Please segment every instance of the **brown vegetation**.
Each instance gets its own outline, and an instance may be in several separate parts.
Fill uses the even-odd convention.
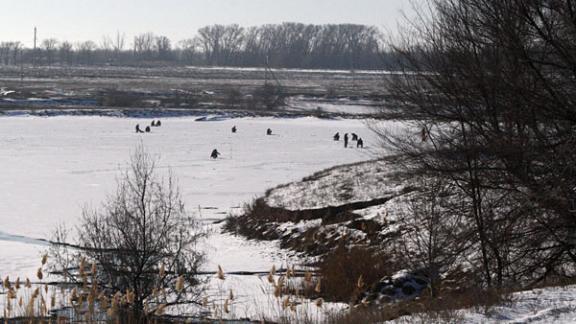
[[[398,270],[398,265],[393,263],[391,258],[383,253],[373,248],[359,247],[348,248],[344,246],[339,246],[338,248],[328,253],[318,264],[318,270],[321,276],[323,286],[322,295],[326,300],[334,301],[355,302],[361,292],[378,282],[382,277],[391,275]]]

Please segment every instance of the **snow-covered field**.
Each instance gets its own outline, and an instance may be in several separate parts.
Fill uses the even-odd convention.
[[[219,233],[220,225],[212,225],[213,221],[224,218],[228,213],[238,211],[240,206],[263,194],[265,190],[279,184],[297,180],[316,171],[339,164],[372,159],[377,152],[375,139],[362,120],[323,120],[312,118],[290,119],[252,118],[199,122],[191,118],[177,118],[163,119],[163,127],[153,129],[151,134],[135,134],[135,124],[146,125],[151,120],[101,117],[57,117],[47,118],[22,116],[0,118],[0,260],[0,276],[33,278],[40,261],[40,255],[47,245],[38,239],[49,239],[52,232],[59,223],[70,227],[77,226],[83,206],[98,206],[115,188],[115,178],[128,159],[131,151],[141,140],[149,151],[158,156],[160,172],[172,169],[178,179],[187,208],[201,218],[211,233],[204,247],[209,258],[204,270],[214,271],[219,264],[227,271],[268,271],[274,263],[278,267],[292,262],[286,254],[279,250],[275,242],[249,242],[241,238]],[[264,298],[260,287],[253,282],[262,280],[256,277],[229,276],[230,282],[238,282],[231,289],[247,290],[235,292],[239,296],[250,296],[243,301],[238,301],[237,311],[240,316],[254,315],[255,310],[249,306],[248,300]],[[342,142],[332,142],[332,136],[336,131],[358,133],[365,141],[365,149],[343,148]],[[222,154],[221,159],[211,160],[208,155],[216,147]],[[266,128],[273,129],[274,136],[265,136]],[[238,126],[238,134],[232,134],[230,130],[233,125]]]

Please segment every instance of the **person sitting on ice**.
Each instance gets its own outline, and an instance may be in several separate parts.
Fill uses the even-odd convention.
[[[159,120],[157,121],[156,122],[156,127],[160,127],[161,125],[161,121]]]
[[[352,135],[352,141],[357,141],[358,139],[358,135],[354,133],[350,134]]]
[[[137,134],[138,133],[143,133],[143,132],[140,128],[139,124],[137,124],[135,128]]]
[[[237,131],[237,130],[236,126],[233,126],[232,129],[232,133],[236,133]]]
[[[272,131],[269,127],[267,130],[267,135],[272,135]]]
[[[151,127],[156,127],[156,122],[154,119],[151,123]]]
[[[222,154],[218,152],[217,149],[214,149],[211,154],[210,156],[212,159],[216,159]]]
[[[338,131],[333,137],[334,142],[335,141],[339,141],[340,137],[340,135]]]
[[[148,133],[151,131],[150,125],[149,127],[148,125],[145,129],[145,132]]]
[[[363,142],[362,138],[358,138],[357,143],[357,148],[363,148]]]

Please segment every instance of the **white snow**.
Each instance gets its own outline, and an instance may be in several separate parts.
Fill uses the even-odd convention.
[[[336,165],[367,160],[374,157],[376,145],[364,150],[344,149],[341,142],[333,142],[331,138],[335,131],[361,134],[368,144],[376,142],[361,120],[321,120],[312,118],[290,119],[252,118],[203,122],[196,122],[191,118],[162,119],[163,127],[153,129],[153,134],[134,134],[134,124],[146,125],[151,120],[98,117],[59,117],[47,118],[20,116],[0,118],[0,277],[34,278],[46,243],[40,239],[47,239],[58,223],[71,227],[77,225],[82,208],[86,204],[97,206],[115,187],[115,178],[137,143],[141,140],[149,150],[159,156],[159,171],[173,170],[178,178],[189,211],[196,213],[211,234],[203,247],[209,257],[203,270],[214,271],[219,264],[227,271],[268,271],[273,264],[278,268],[293,264],[298,261],[279,249],[276,242],[256,242],[220,232],[221,225],[211,223],[225,217],[227,213],[237,213],[242,205],[263,194],[266,189],[280,184],[298,180],[316,171]],[[255,319],[284,318],[290,320],[309,318],[311,323],[321,321],[328,313],[346,308],[343,304],[325,303],[321,309],[310,303],[298,306],[295,313],[282,308],[282,301],[272,296],[271,287],[264,275],[243,276],[228,274],[223,282],[210,275],[208,290],[210,301],[221,302],[232,288],[235,297],[225,318],[249,317]],[[511,304],[494,307],[487,312],[471,309],[457,312],[463,323],[576,323],[576,285],[563,288],[548,288],[515,293]],[[384,205],[362,210],[364,218],[396,218],[392,200]],[[289,186],[279,197],[292,199],[295,204],[301,201],[298,190]],[[301,230],[317,225],[317,220],[290,225]],[[215,147],[223,154],[222,159],[211,161],[208,153]],[[401,324],[422,320],[415,315],[395,321]],[[353,190],[351,200],[373,194]],[[272,128],[276,136],[264,136],[267,127]],[[329,198],[312,204],[323,205],[331,202]],[[235,124],[239,132],[234,135],[229,130]],[[389,188],[392,193],[398,188]]]
[[[400,193],[406,187],[396,181],[388,181],[395,176],[397,171],[393,164],[387,161],[371,161],[367,163],[355,164],[323,171],[310,177],[306,180],[293,183],[273,189],[266,198],[267,204],[274,207],[282,207],[290,210],[313,209],[371,200],[386,197],[391,197]],[[400,127],[399,124],[391,123],[391,127]]]
[[[73,227],[77,225],[84,205],[96,207],[115,189],[115,179],[129,158],[130,153],[141,140],[148,150],[159,157],[159,170],[163,172],[170,168],[178,178],[184,200],[190,212],[196,213],[211,234],[204,246],[208,259],[204,270],[214,271],[219,264],[227,271],[268,271],[272,265],[292,264],[296,262],[279,249],[276,242],[250,242],[232,235],[219,233],[221,225],[212,225],[213,221],[223,219],[229,213],[238,211],[241,206],[262,195],[270,187],[297,180],[312,173],[339,164],[371,159],[376,151],[375,139],[361,120],[322,120],[314,118],[285,119],[253,118],[198,122],[191,118],[164,118],[160,128],[153,128],[151,134],[135,134],[135,124],[146,125],[152,120],[102,117],[41,117],[17,116],[0,118],[0,186],[2,193],[0,200],[0,276],[35,278],[42,252],[46,249],[46,243],[35,239],[48,239],[58,224]],[[259,301],[266,297],[251,276],[232,276],[238,283],[238,294]],[[337,132],[362,134],[369,149],[344,149],[342,143],[332,141],[332,135]],[[212,160],[208,156],[215,147],[222,153],[222,159]],[[245,307],[241,311],[257,317],[256,311]],[[265,136],[266,128],[271,128],[276,136]],[[230,128],[237,125],[238,133],[232,134]],[[246,298],[238,304],[250,303]]]
[[[277,68],[269,69],[276,72],[287,72],[310,73],[335,74],[356,74],[379,75],[390,75],[401,74],[402,72],[389,71],[383,70],[344,70],[322,69],[295,69]],[[186,69],[197,70],[220,71],[237,71],[264,72],[267,68],[251,67],[230,67],[216,66],[212,67],[196,66],[187,66]]]
[[[279,231],[284,232],[291,232],[295,230],[300,233],[302,233],[311,228],[319,227],[322,223],[322,219],[314,219],[312,220],[302,220],[297,223],[292,222],[288,222],[280,223],[277,227]]]
[[[539,323],[543,324],[552,323],[560,324],[565,323],[576,323],[576,286],[568,286],[564,287],[553,287],[538,289],[514,293],[509,304],[496,306],[486,309],[481,308],[456,311],[454,315],[458,323],[480,324],[485,323],[519,324],[522,323]],[[425,315],[412,315],[395,320],[394,323],[408,323],[421,322],[426,319]]]

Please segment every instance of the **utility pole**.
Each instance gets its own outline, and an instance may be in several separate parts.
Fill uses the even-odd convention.
[[[20,75],[21,87],[23,87],[24,83],[24,70],[23,53],[24,51],[22,47],[20,50]]]
[[[33,53],[33,65],[36,65],[37,47],[37,28],[35,25],[34,30],[34,36]]]

